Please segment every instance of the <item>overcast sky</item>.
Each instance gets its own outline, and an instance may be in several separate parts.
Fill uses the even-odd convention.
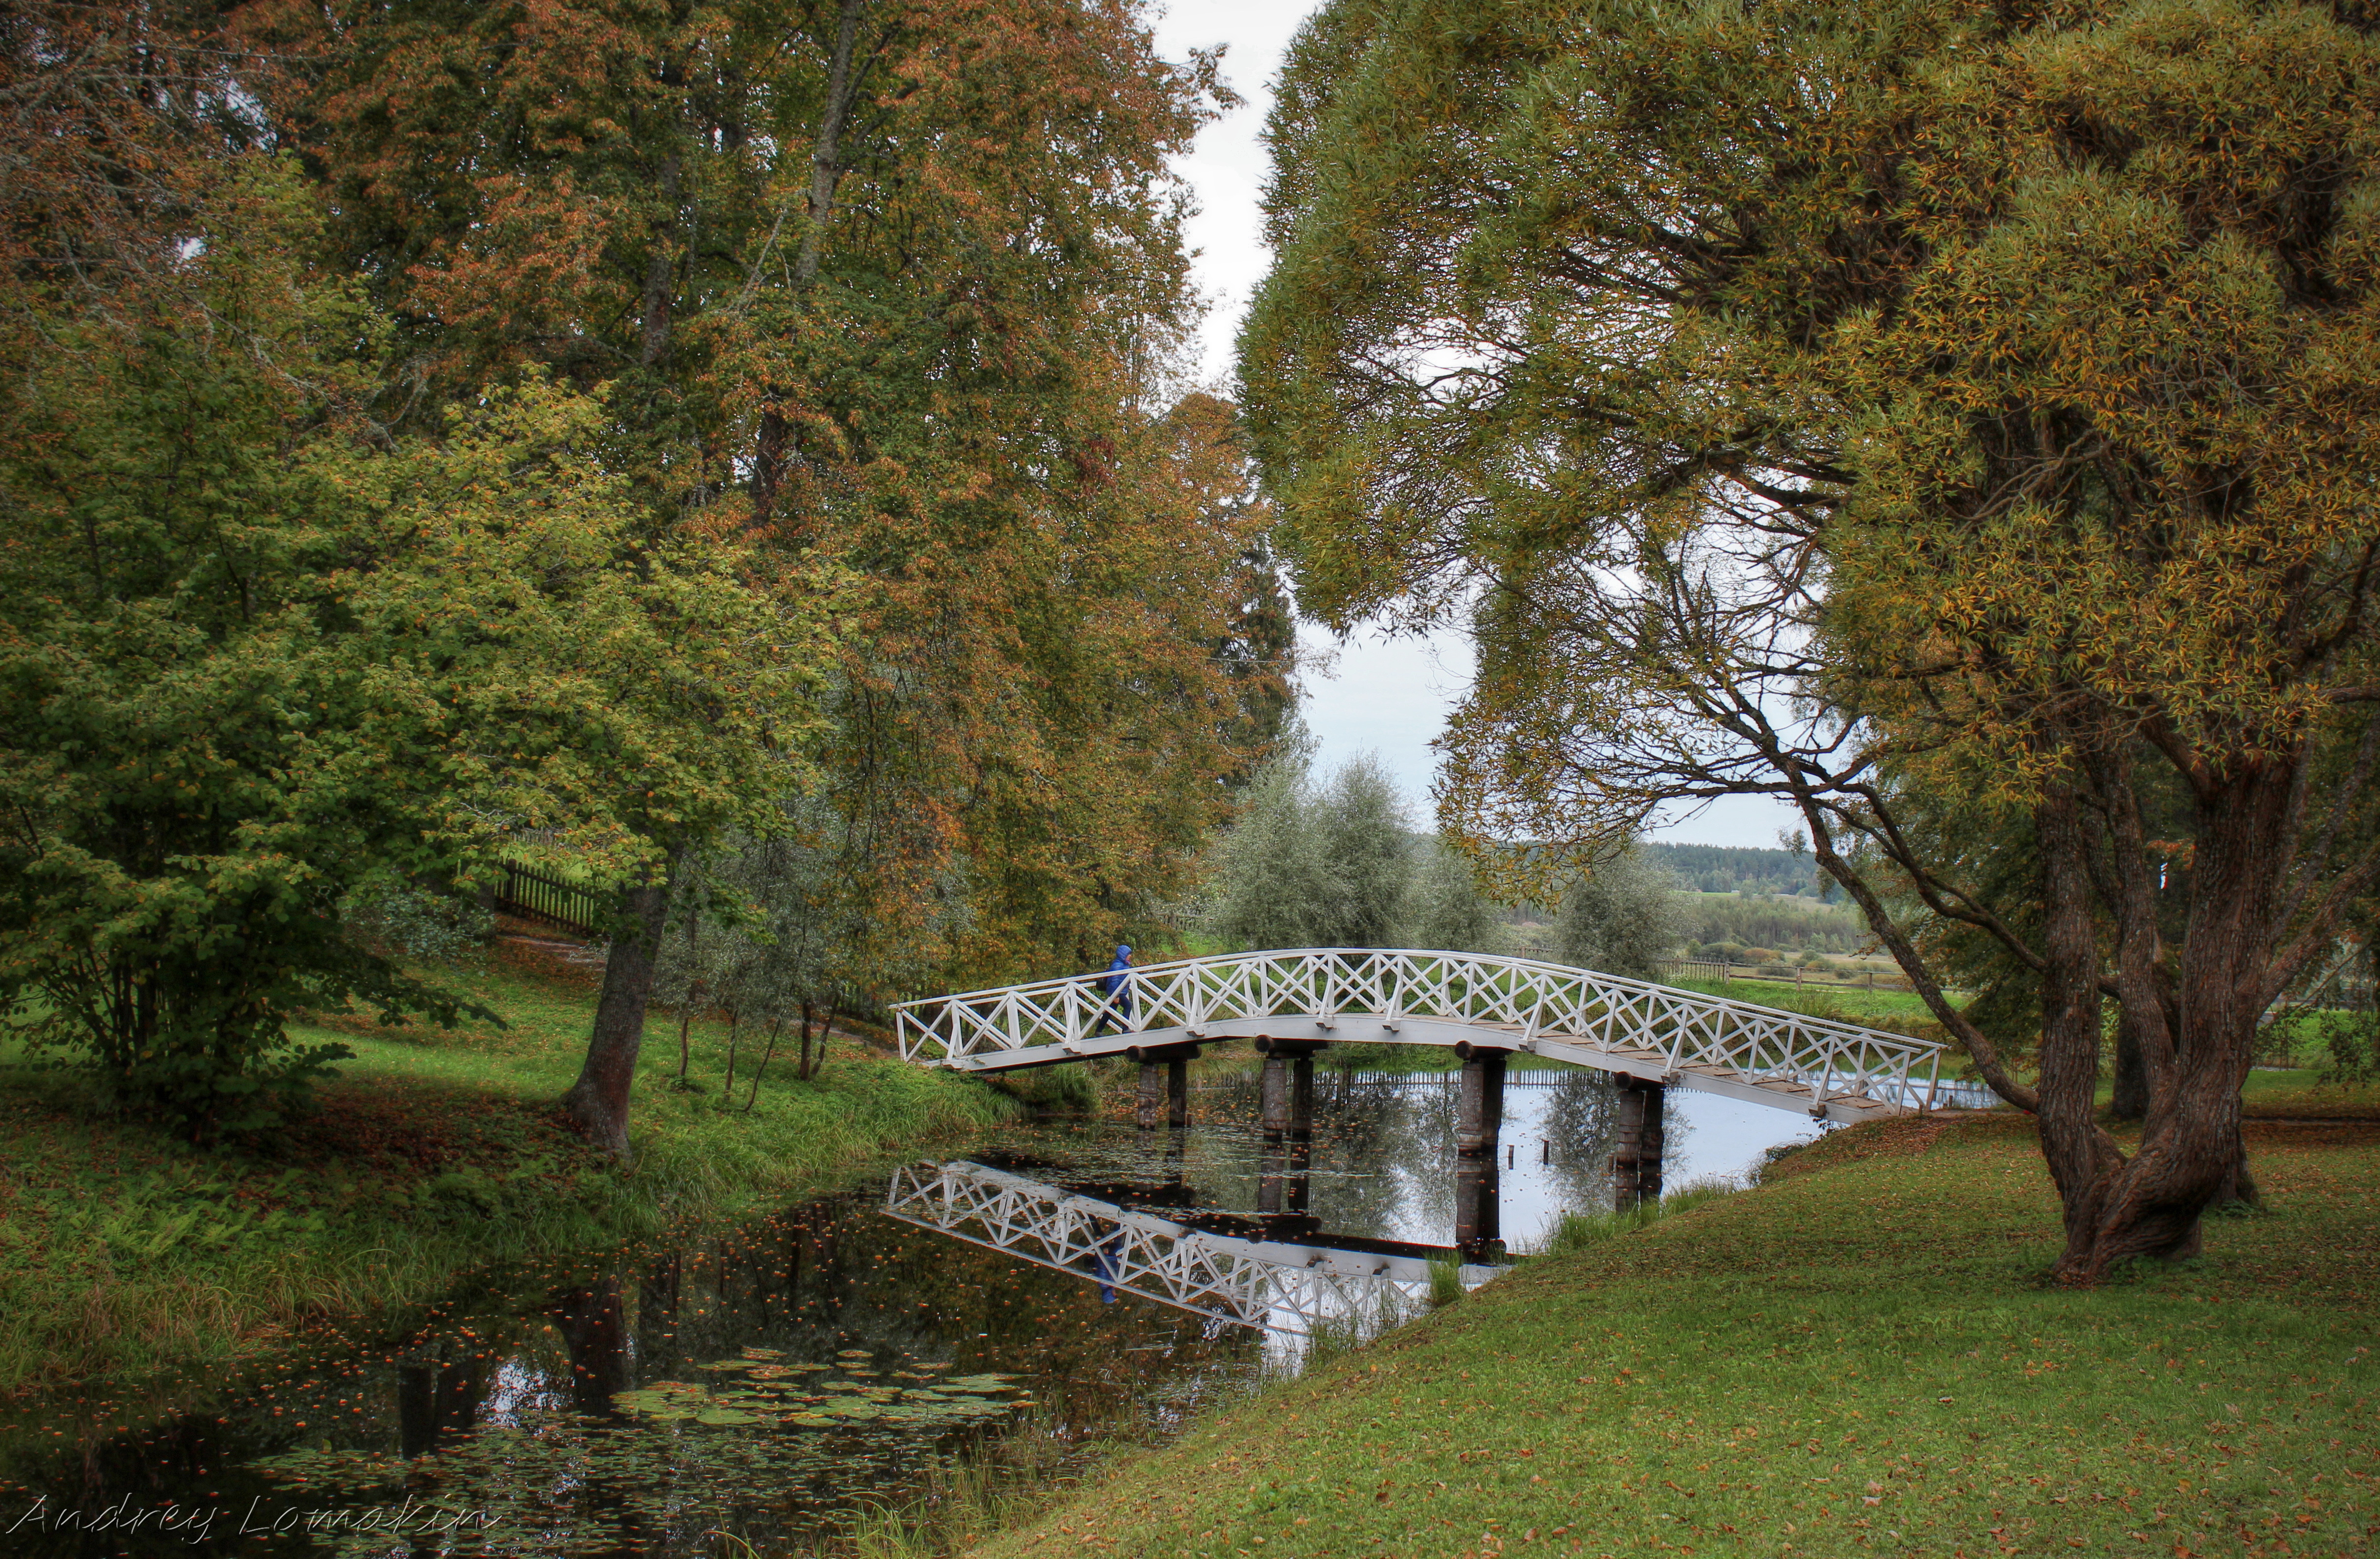
[[[1202,332],[1201,379],[1231,394],[1233,338],[1253,292],[1269,266],[1257,202],[1268,166],[1260,137],[1275,76],[1289,42],[1313,6],[1293,0],[1263,5],[1242,0],[1176,4],[1157,21],[1157,40],[1163,55],[1180,60],[1193,48],[1226,44],[1223,72],[1245,104],[1202,132],[1193,151],[1176,164],[1196,191],[1200,211],[1188,226],[1198,285],[1210,306]],[[1435,756],[1430,745],[1470,682],[1473,657],[1467,639],[1445,632],[1416,640],[1360,632],[1342,646],[1310,626],[1301,631],[1308,651],[1328,663],[1306,676],[1304,714],[1320,741],[1319,763],[1326,772],[1363,750],[1377,753],[1414,800],[1417,822],[1425,822]],[[1768,846],[1796,820],[1787,808],[1763,800],[1743,798],[1719,803],[1696,817],[1657,829],[1655,836],[1684,842]]]

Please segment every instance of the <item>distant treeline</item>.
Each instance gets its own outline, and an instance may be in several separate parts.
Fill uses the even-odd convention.
[[[1668,868],[1685,885],[1705,893],[1744,891],[1816,895],[1815,864],[1807,854],[1795,855],[1781,849],[1649,842],[1638,846],[1649,863]]]
[[[1719,956],[1728,952],[1759,947],[1786,954],[1816,953],[1837,955],[1859,953],[1870,938],[1864,921],[1842,901],[1822,906],[1813,898],[1744,897],[1706,897],[1692,894],[1677,895],[1682,946],[1695,956]]]

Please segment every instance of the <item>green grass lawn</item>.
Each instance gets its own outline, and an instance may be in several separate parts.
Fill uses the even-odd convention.
[[[577,1074],[592,1019],[597,974],[535,947],[504,944],[451,978],[508,1020],[445,1032],[348,1020],[293,1030],[300,1041],[338,1040],[358,1053],[320,1092],[316,1111],[271,1139],[204,1152],[140,1124],[97,1114],[71,1077],[0,1056],[0,1390],[75,1377],[212,1365],[304,1327],[433,1295],[472,1265],[615,1241],[791,1197],[891,1151],[968,1134],[1012,1116],[1016,1105],[977,1081],[907,1066],[840,1034],[819,1078],[801,1083],[782,1047],[743,1114],[759,1036],[745,1032],[733,1114],[721,1111],[728,1031],[710,1020],[691,1025],[689,1087],[677,1087],[678,1022],[657,1013],[642,1052],[631,1130],[638,1161],[625,1171],[591,1158],[553,1105]]]
[[[1245,1555],[1731,1554],[2354,1554],[2380,1547],[2380,1125],[2369,1092],[2359,1122],[2252,1126],[2252,1151],[2271,1211],[2210,1221],[2205,1258],[2085,1293],[2039,1284],[2058,1246],[2057,1206],[2025,1117],[1986,1114],[1908,1119],[1841,1132],[1780,1163],[1767,1185],[1524,1267],[1455,1304],[1202,1424],[1171,1447],[1118,1462],[1082,1493],[971,1549],[988,1559],[1081,1553],[1231,1559]]]
[[[1912,992],[1864,988],[1814,980],[1799,986],[1788,981],[1759,980],[1691,980],[1670,981],[1677,987],[1815,1017],[1832,1017],[1855,1023],[1877,1018],[1900,1019],[1925,1024],[1933,1020],[1922,998]]]

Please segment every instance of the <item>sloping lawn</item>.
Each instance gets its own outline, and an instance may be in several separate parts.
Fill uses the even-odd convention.
[[[1455,1304],[1198,1428],[1174,1446],[1122,1462],[1081,1495],[979,1545],[980,1555],[1178,1555],[1794,1554],[2355,1554],[2380,1549],[2380,1124],[2367,1094],[2358,1120],[2255,1124],[2252,1141],[2270,1212],[2210,1221],[2205,1259],[2087,1293],[2045,1288],[2035,1280],[2057,1252],[2057,1206],[2025,1118],[1983,1114],[1904,1120],[1843,1131],[1781,1163],[1770,1183],[1578,1252],[1530,1264]]]

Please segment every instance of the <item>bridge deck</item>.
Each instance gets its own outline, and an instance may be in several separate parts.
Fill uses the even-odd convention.
[[[1181,960],[1134,970],[1123,997],[1108,997],[1098,975],[1048,980],[904,1003],[894,1008],[903,1057],[927,1065],[986,1071],[1059,1064],[1106,1054],[1240,1039],[1478,1047],[1519,1052],[1849,1123],[1929,1106],[1942,1047],[1927,1040],[1536,960],[1420,950],[1300,949]]]

